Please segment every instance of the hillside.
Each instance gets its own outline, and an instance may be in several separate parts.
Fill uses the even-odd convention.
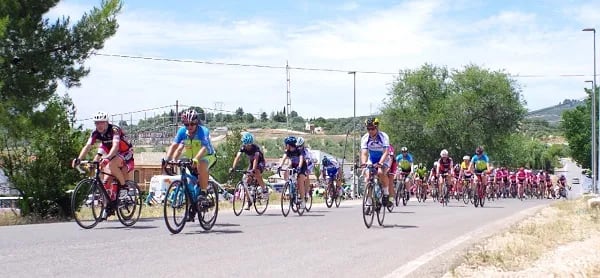
[[[584,104],[584,100],[571,100],[567,99],[562,102],[556,105],[548,107],[533,111],[528,112],[526,118],[530,120],[540,120],[547,121],[550,125],[557,126],[560,122],[562,112],[564,111],[573,109],[578,106]]]

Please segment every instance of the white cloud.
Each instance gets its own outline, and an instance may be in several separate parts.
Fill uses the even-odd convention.
[[[500,10],[488,17],[465,19],[451,16],[458,11],[470,11],[470,1],[463,1],[451,6],[442,1],[405,1],[399,5],[349,18],[338,17],[300,23],[295,25],[264,18],[193,22],[183,21],[170,11],[137,11],[125,9],[119,17],[120,28],[116,36],[110,39],[101,52],[240,63],[251,63],[284,66],[287,59],[292,67],[316,67],[353,70],[396,72],[400,69],[420,67],[425,62],[454,68],[473,63],[494,69],[503,69],[512,74],[540,74],[549,76],[542,78],[519,78],[529,108],[534,109],[555,104],[564,99],[583,97],[584,80],[592,77],[570,78],[556,76],[560,74],[592,74],[590,34],[580,31],[578,20],[591,20],[583,8],[565,7],[564,12],[579,13],[578,19],[556,18],[559,27],[545,25],[547,15],[516,10]],[[102,57],[93,57],[88,63],[92,70],[81,86],[70,93],[84,118],[101,108],[113,113],[137,110],[171,104],[178,100],[183,104],[211,107],[217,102],[224,102],[224,109],[234,110],[241,105],[248,112],[280,110],[285,104],[286,80],[285,70],[163,62]],[[336,117],[352,115],[352,76],[344,72],[320,72],[291,70],[292,108],[305,117]],[[395,76],[358,73],[357,78],[357,115],[369,114],[370,107],[378,108]],[[62,2],[50,15],[81,13],[88,9]],[[112,99],[118,100],[114,107],[103,108]],[[353,2],[348,2],[341,7],[352,7]]]

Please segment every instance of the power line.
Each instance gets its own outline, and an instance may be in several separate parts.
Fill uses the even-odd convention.
[[[141,60],[160,61],[180,63],[191,63],[198,64],[215,65],[239,67],[250,67],[274,69],[286,69],[286,66],[282,66],[258,64],[234,63],[218,62],[198,60],[156,57],[129,55],[120,54],[100,53],[93,53],[93,55],[99,56]],[[298,67],[294,67],[290,66],[289,69],[305,71],[337,72],[343,73],[354,72],[364,74],[395,75],[401,75],[403,72],[368,71],[348,70],[328,68]],[[510,74],[509,72],[508,76],[515,78],[537,78],[560,77],[593,77],[593,75],[577,74]]]

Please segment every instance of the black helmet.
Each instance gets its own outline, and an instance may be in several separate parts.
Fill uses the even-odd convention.
[[[367,118],[365,121],[365,125],[368,127],[378,127],[379,123],[379,119],[377,118]]]

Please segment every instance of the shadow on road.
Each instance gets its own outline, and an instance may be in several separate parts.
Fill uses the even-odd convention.
[[[485,206],[485,205],[481,208],[505,208],[502,206]]]
[[[416,212],[412,211],[393,211],[391,212],[387,212],[389,213],[396,214],[394,213],[405,214],[412,214]]]
[[[415,228],[419,228],[419,226],[409,225],[400,225],[396,224],[392,225],[388,225],[384,224],[383,228],[399,228],[404,229]]]
[[[139,225],[138,225],[136,225],[129,227],[123,226],[105,227],[100,227],[96,229],[151,229],[158,228],[158,226]]]
[[[239,230],[232,230],[226,229],[220,230],[216,229],[218,230],[211,230],[207,231],[203,230],[192,231],[184,233],[184,234],[188,235],[199,234],[234,234],[243,233],[243,231]]]
[[[256,214],[252,214],[248,216],[255,216],[259,217],[264,216],[282,216],[280,217],[284,216],[280,213],[265,213],[261,215]]]
[[[316,212],[323,213],[328,213],[332,211],[327,210],[312,210],[308,213]]]
[[[226,223],[215,223],[214,226],[225,227],[241,226],[239,225],[241,224]]]

